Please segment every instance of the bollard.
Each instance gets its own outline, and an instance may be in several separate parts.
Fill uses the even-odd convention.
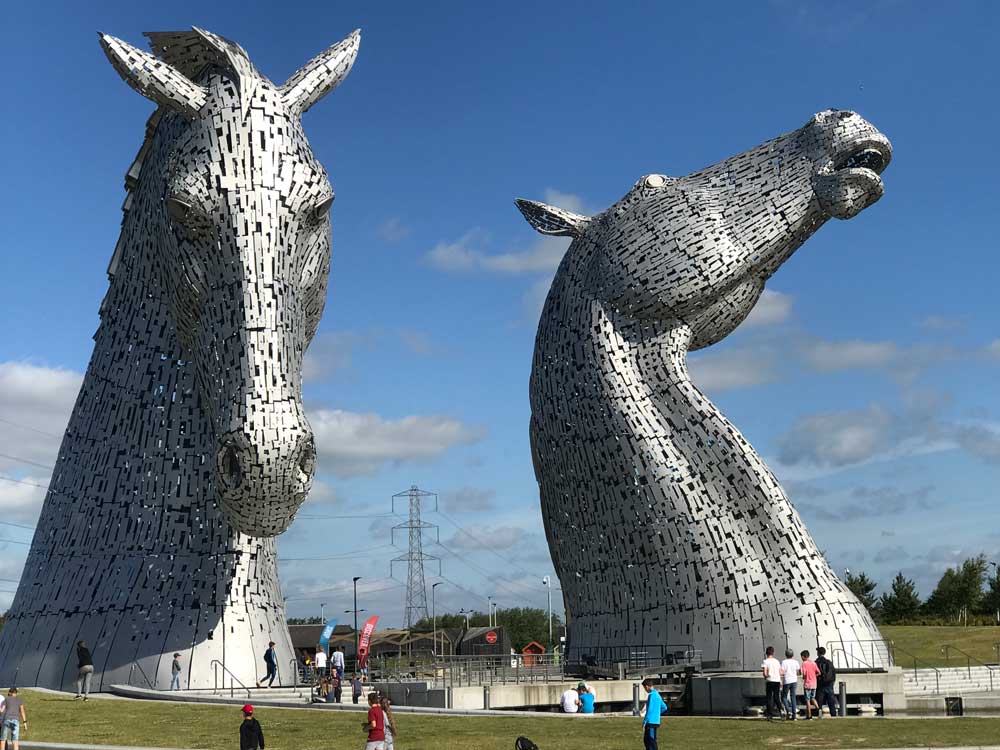
[[[839,716],[843,717],[847,717],[847,693],[846,682],[840,680],[839,685]]]
[[[484,710],[490,710],[490,686],[484,684],[483,689],[483,696]]]
[[[633,716],[640,716],[640,685],[636,682],[633,686],[632,709]]]

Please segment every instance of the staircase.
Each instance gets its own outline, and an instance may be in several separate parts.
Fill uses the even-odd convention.
[[[964,667],[932,669],[904,670],[904,694],[908,697],[943,695],[960,695],[973,692],[1000,691],[1000,667],[973,666],[969,668]]]

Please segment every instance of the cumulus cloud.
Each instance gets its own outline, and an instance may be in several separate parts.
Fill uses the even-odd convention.
[[[716,353],[692,355],[688,360],[688,370],[693,382],[701,389],[707,392],[718,392],[750,387],[772,382],[778,378],[773,355],[767,349],[726,350]]]
[[[821,372],[830,372],[840,370],[877,368],[888,366],[898,354],[898,347],[893,342],[873,342],[854,340],[852,341],[814,341],[802,347],[802,356],[804,361],[811,369]]]
[[[302,373],[304,381],[319,381],[329,377],[336,371],[346,369],[351,366],[353,352],[364,339],[360,334],[349,331],[331,331],[318,333],[309,346],[304,357]]]
[[[897,546],[882,548],[874,556],[873,561],[878,564],[896,562],[907,560],[910,556],[908,551],[903,546]]]
[[[499,551],[511,548],[526,538],[528,534],[524,528],[512,526],[497,526],[471,525],[462,530],[456,531],[444,544],[447,548],[461,550],[480,550],[485,549]]]
[[[954,432],[954,439],[960,447],[983,460],[992,463],[1000,463],[1000,433],[988,427],[981,425],[972,425],[970,426],[957,426]]]
[[[373,474],[384,466],[407,461],[425,461],[438,457],[453,446],[474,443],[483,438],[483,431],[446,416],[409,416],[398,419],[386,419],[376,414],[365,414],[333,409],[319,409],[308,412],[310,423],[314,431],[319,459],[319,470],[329,472],[341,477],[348,477]]]
[[[0,362],[0,417],[3,427],[0,431],[0,452],[48,466],[54,463],[63,434],[84,376],[72,370],[46,367],[25,362]],[[0,457],[0,470],[8,471],[26,466]]]
[[[490,489],[478,488],[467,486],[443,494],[441,498],[444,509],[447,513],[458,512],[479,512],[490,511],[495,508],[496,491]]]
[[[761,327],[778,324],[787,321],[791,316],[793,301],[793,296],[770,290],[765,290],[752,310],[743,323],[741,327]]]
[[[819,520],[835,522],[855,522],[861,519],[883,516],[898,516],[909,510],[932,510],[934,505],[930,498],[935,488],[929,485],[908,491],[897,487],[858,487],[852,490],[847,497],[830,497],[820,502],[796,503],[797,507],[803,515]]]
[[[822,466],[842,466],[868,460],[889,446],[893,419],[891,414],[881,407],[874,405],[864,410],[822,413],[800,417],[786,434],[778,439],[779,459],[784,465],[795,465],[808,462]]]
[[[377,230],[377,234],[383,241],[391,243],[398,242],[410,235],[412,230],[408,226],[404,225],[399,217],[390,217],[381,223]]]

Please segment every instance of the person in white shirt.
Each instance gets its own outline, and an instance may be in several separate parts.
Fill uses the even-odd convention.
[[[782,684],[781,699],[787,718],[795,720],[797,716],[797,688],[798,676],[801,670],[799,662],[794,659],[794,652],[790,649],[785,650],[785,659],[781,663]]]
[[[765,680],[766,690],[766,715],[769,722],[776,716],[780,717],[782,713],[781,708],[781,664],[774,656],[774,650],[773,646],[767,646],[765,659],[762,663],[762,673]]]
[[[330,658],[333,668],[337,670],[337,679],[344,680],[344,646],[337,646]]]
[[[578,692],[576,689],[570,688],[563,693],[560,699],[561,707],[564,713],[570,714],[578,712],[581,705]]]
[[[325,676],[328,659],[326,649],[321,645],[317,645],[316,651],[314,657],[314,666],[315,668],[317,681],[321,678]]]

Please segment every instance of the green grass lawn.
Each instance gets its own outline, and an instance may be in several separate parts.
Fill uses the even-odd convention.
[[[942,648],[946,644],[962,649],[981,661],[993,664],[997,662],[997,652],[993,649],[1000,641],[1000,627],[922,626],[894,626],[882,625],[880,629],[885,638],[891,641],[900,648],[918,657],[921,661],[917,666],[966,666],[966,656],[952,650],[950,661],[946,661]],[[901,651],[897,651],[897,663],[904,667],[913,667],[913,661],[911,657]]]
[[[212,750],[238,747],[237,734],[241,717],[237,706],[193,705],[97,698],[83,704],[71,698],[26,690],[24,694],[30,729],[21,739],[108,744],[131,744]],[[760,720],[714,719],[691,717],[668,718],[661,735],[661,747],[691,749],[799,747],[832,748],[975,745],[1000,743],[1000,719],[984,718],[929,719],[830,719],[769,724]],[[622,717],[451,717],[398,714],[399,738],[395,746],[401,750],[510,750],[517,735],[529,736],[544,750],[629,750],[641,747],[639,719]],[[360,727],[364,716],[359,712],[260,708],[257,715],[263,726],[268,750],[324,750],[363,747],[365,737]]]

